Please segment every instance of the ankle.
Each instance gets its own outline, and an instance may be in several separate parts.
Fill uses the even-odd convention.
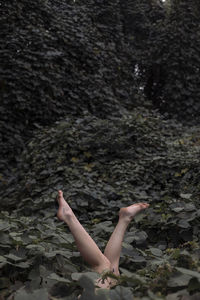
[[[124,224],[124,225],[128,226],[129,224],[132,220],[132,218],[130,217],[119,213],[119,222]]]
[[[127,213],[127,209],[128,208],[124,207],[120,209],[119,214],[119,219],[122,221],[126,222],[130,222],[132,219],[132,217]]]
[[[60,208],[58,211],[57,215],[58,219],[63,220],[61,221],[67,222],[73,218],[74,214],[72,210],[67,208],[67,209],[63,207],[64,208]]]

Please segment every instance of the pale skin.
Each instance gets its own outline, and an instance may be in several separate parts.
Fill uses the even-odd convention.
[[[74,238],[77,247],[81,255],[86,262],[90,265],[91,269],[100,274],[102,274],[105,270],[113,272],[117,277],[119,274],[119,262],[123,239],[127,228],[130,223],[136,214],[147,208],[148,208],[149,204],[145,203],[138,203],[130,205],[131,206],[121,208],[119,212],[119,219],[117,224],[106,246],[104,253],[101,252],[101,251],[94,241],[83,227],[78,220],[70,207],[63,197],[63,193],[60,189],[58,192],[58,202],[59,206],[57,214],[58,219],[65,222],[68,226]],[[115,284],[114,280],[108,277],[105,281],[98,280],[97,285],[102,288],[109,288]]]

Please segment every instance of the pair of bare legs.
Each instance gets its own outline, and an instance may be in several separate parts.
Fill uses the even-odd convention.
[[[91,269],[100,274],[107,270],[112,272],[118,276],[119,274],[119,264],[120,254],[122,246],[124,235],[129,224],[135,215],[150,205],[146,203],[139,203],[126,207],[120,209],[119,214],[119,219],[117,224],[106,246],[105,250],[103,254],[94,241],[86,231],[83,227],[78,220],[70,207],[63,197],[63,192],[59,190],[58,195],[58,202],[59,206],[57,216],[60,220],[64,221],[68,226],[75,240],[75,242],[80,253],[84,260],[90,265]],[[102,288],[109,288],[114,285],[114,280],[107,278],[105,281],[98,280],[97,285]]]

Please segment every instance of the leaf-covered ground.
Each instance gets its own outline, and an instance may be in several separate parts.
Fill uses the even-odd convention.
[[[0,299],[13,299],[17,300],[30,299],[75,299],[84,290],[81,299],[134,299],[151,300],[162,299],[170,300],[179,299],[199,299],[200,295],[200,259],[199,233],[200,203],[199,205],[200,187],[199,179],[200,171],[199,157],[200,147],[200,128],[183,126],[172,120],[167,122],[157,112],[139,109],[124,113],[122,117],[111,117],[105,120],[93,116],[87,113],[78,118],[69,116],[49,127],[39,129],[29,142],[18,163],[18,169],[13,169],[9,182],[4,181],[4,189],[0,191],[1,204],[0,223]],[[116,287],[108,291],[101,290],[97,296],[94,292],[93,282],[95,275],[84,262],[77,251],[74,241],[67,227],[57,220],[54,204],[58,189],[62,189],[66,198],[81,222],[95,240],[102,251],[116,223],[119,208],[135,202],[147,201],[150,205],[148,211],[136,217],[129,229],[124,240],[120,264],[121,276]]]

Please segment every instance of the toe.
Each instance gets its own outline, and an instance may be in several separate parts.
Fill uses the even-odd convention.
[[[144,203],[139,203],[139,206],[143,209],[147,208],[149,205],[150,204]]]
[[[137,204],[141,207],[145,207],[146,205],[146,203],[139,203]]]
[[[60,199],[63,195],[63,193],[60,189],[58,192]]]

